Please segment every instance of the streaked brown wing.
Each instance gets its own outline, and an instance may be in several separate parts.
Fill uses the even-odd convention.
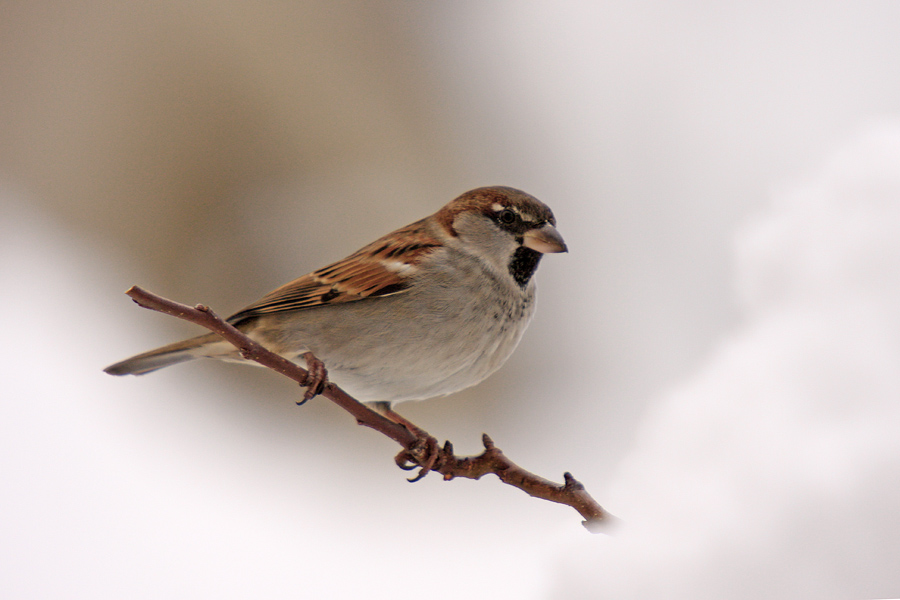
[[[418,262],[440,244],[424,232],[424,220],[412,224],[383,237],[344,259],[301,277],[271,292],[255,303],[229,317],[228,321],[233,323],[260,315],[305,309],[322,305],[356,301],[372,297],[382,297],[400,293],[409,288],[411,277]]]

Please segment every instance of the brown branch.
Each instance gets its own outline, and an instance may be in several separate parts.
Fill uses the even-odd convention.
[[[328,381],[319,393],[354,416],[358,423],[378,431],[398,443],[404,449],[396,458],[398,465],[407,470],[421,466],[420,475],[411,481],[418,480],[430,470],[438,471],[448,481],[456,477],[476,479],[492,472],[504,483],[521,489],[531,496],[570,506],[579,512],[585,520],[582,524],[594,533],[613,519],[568,472],[564,474],[564,484],[559,485],[526,471],[507,458],[487,434],[483,435],[484,453],[473,457],[456,457],[449,441],[440,449],[433,437],[404,419],[409,427],[391,420],[353,398],[336,385]],[[310,378],[307,370],[258,344],[203,305],[193,307],[169,300],[134,286],[125,293],[142,307],[180,318],[202,326],[218,334],[238,348],[245,359],[252,360],[285,376],[305,387]]]

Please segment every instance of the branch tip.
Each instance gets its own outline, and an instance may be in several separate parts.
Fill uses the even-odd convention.
[[[610,530],[619,520],[605,512],[602,516],[590,518],[582,522],[582,525],[591,533],[595,534],[604,533],[608,534]]]
[[[585,489],[582,483],[575,479],[570,472],[564,472],[564,484],[563,488],[570,491],[580,491]]]

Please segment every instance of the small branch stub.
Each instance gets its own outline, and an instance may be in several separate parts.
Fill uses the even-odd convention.
[[[434,437],[388,408],[384,415],[357,401],[336,385],[326,381],[325,365],[309,352],[305,356],[309,370],[270,351],[254,341],[202,304],[193,307],[166,299],[134,286],[125,293],[142,307],[180,318],[202,326],[218,334],[234,345],[245,359],[252,360],[289,378],[307,388],[299,405],[320,394],[351,414],[359,424],[374,429],[398,443],[403,449],[395,459],[399,467],[407,470],[419,468],[419,474],[409,481],[417,481],[432,471],[440,473],[446,482],[458,477],[478,479],[487,474],[494,474],[504,483],[520,489],[531,496],[572,507],[585,519],[583,524],[591,532],[599,532],[612,518],[587,492],[582,484],[566,471],[563,483],[559,485],[526,471],[514,463],[498,448],[486,433],[482,439],[484,450],[480,455],[471,457],[457,457],[449,440],[441,447]]]

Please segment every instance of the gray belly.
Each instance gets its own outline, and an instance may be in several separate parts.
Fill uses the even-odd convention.
[[[445,395],[477,384],[500,367],[515,349],[534,312],[534,286],[532,282],[525,290],[495,290],[491,293],[469,293],[469,301],[448,303],[445,289],[432,293],[418,289],[391,296],[268,316],[249,332],[274,351],[303,364],[300,354],[310,350],[325,363],[330,379],[361,401],[382,401],[399,402]],[[280,332],[275,335],[261,335],[264,330]]]

